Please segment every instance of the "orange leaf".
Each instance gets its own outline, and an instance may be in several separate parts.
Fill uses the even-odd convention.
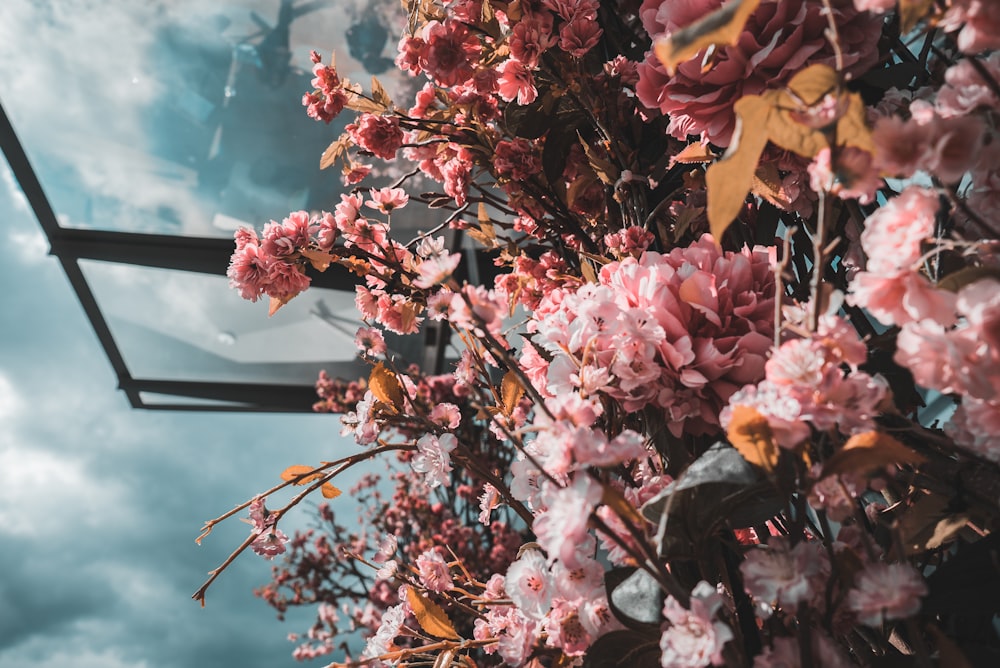
[[[902,36],[908,33],[923,19],[928,15],[934,6],[933,0],[899,0],[898,7],[900,21],[899,34]]]
[[[320,170],[325,169],[331,166],[341,154],[345,152],[350,145],[350,135],[345,132],[325,149],[320,160]]]
[[[760,0],[731,0],[725,6],[674,32],[667,38],[657,41],[654,45],[654,52],[669,74],[673,74],[678,64],[689,59],[706,47],[713,46],[735,45],[745,26],[747,20],[760,4]]]
[[[709,162],[715,159],[715,154],[710,150],[708,146],[698,142],[693,142],[687,146],[671,158],[671,166],[676,163],[689,164]]]
[[[315,468],[305,465],[294,465],[285,469],[281,474],[281,479],[287,481],[294,481],[294,485],[303,485],[313,481],[325,475],[320,472],[315,472]],[[295,479],[301,477],[300,479]]]
[[[525,392],[525,388],[521,383],[517,375],[514,371],[508,371],[503,377],[501,385],[501,398],[504,415],[510,417]]]
[[[456,640],[460,639],[448,617],[442,608],[429,599],[422,593],[412,586],[407,586],[406,591],[407,600],[421,628],[430,635],[441,638]]]
[[[272,316],[282,307],[290,301],[291,297],[284,299],[279,298],[275,297],[269,297],[269,306],[268,317]]]
[[[328,499],[332,499],[337,497],[342,494],[341,490],[336,487],[328,482],[321,485],[321,492],[323,497]]]
[[[369,387],[376,399],[383,403],[391,406],[398,410],[403,407],[404,399],[403,390],[395,374],[386,368],[380,361],[373,368],[368,381]]]
[[[707,211],[711,232],[717,243],[721,242],[723,234],[739,213],[750,190],[760,156],[767,142],[766,130],[772,109],[771,101],[762,96],[748,95],[738,100],[734,106],[736,125],[732,141],[723,158],[711,165],[706,171]]]
[[[727,433],[728,440],[748,462],[769,471],[773,471],[778,462],[780,451],[774,440],[773,433],[767,419],[755,409],[742,405],[734,405]]]
[[[619,490],[607,484],[602,483],[602,494],[601,503],[608,506],[622,518],[626,518],[636,527],[642,529],[648,522],[638,511],[631,502],[626,499]]]
[[[335,256],[326,252],[305,249],[299,253],[308,260],[316,271],[324,272],[332,262],[336,260]]]
[[[843,447],[825,462],[822,472],[822,477],[846,473],[864,473],[883,468],[891,464],[917,464],[923,462],[926,458],[901,443],[897,439],[877,431],[870,431],[852,436]]]

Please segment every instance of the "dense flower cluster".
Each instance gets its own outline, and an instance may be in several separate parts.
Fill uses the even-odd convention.
[[[267,557],[289,553],[260,594],[281,613],[296,605],[317,605],[317,623],[297,640],[297,659],[344,652],[343,665],[585,665],[738,666],[999,665],[1000,640],[994,630],[1000,440],[1000,63],[997,3],[974,0],[899,3],[882,0],[520,0],[411,2],[395,64],[415,80],[415,98],[401,105],[375,80],[367,93],[314,55],[313,88],[302,100],[310,117],[326,122],[348,110],[356,115],[322,155],[324,166],[342,162],[344,183],[358,185],[381,160],[395,183],[342,192],[332,212],[295,212],[261,230],[239,230],[228,277],[250,302],[268,296],[272,313],[309,285],[311,273],[337,265],[358,275],[356,352],[372,369],[366,380],[319,378],[317,410],[340,413],[341,433],[361,447],[316,467],[292,466],[282,479],[333,500],[318,509],[321,526],[288,538],[276,526],[290,505],[269,513],[258,496],[246,504],[254,530],[243,545]],[[394,352],[393,338],[426,334],[450,346],[450,363],[430,376]],[[361,505],[360,527],[346,528],[336,475],[375,458],[391,463],[346,493]],[[392,217],[427,204],[426,233],[400,240]],[[338,643],[360,630],[365,647]]]

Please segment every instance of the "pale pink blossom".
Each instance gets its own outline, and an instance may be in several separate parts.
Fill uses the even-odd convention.
[[[510,565],[505,576],[504,587],[507,594],[517,607],[527,618],[539,620],[543,619],[551,607],[553,591],[553,582],[546,559],[538,550],[529,549]]]
[[[387,349],[383,335],[378,329],[367,327],[360,327],[357,332],[354,339],[355,347],[364,355],[370,357],[376,357],[385,353]]]
[[[953,415],[949,423],[945,425],[945,431],[958,444],[977,455],[1000,464],[1000,400],[983,400],[970,396],[965,396]]]
[[[453,582],[449,567],[444,559],[437,550],[432,548],[419,555],[416,560],[416,564],[421,584],[429,590],[440,593],[447,591],[453,586]]]
[[[423,474],[425,483],[432,488],[440,486],[448,486],[452,483],[448,475],[452,470],[450,458],[450,452],[454,450],[457,445],[457,438],[452,434],[444,434],[439,437],[432,434],[425,434],[416,443],[417,453],[411,462],[411,467],[415,472]]]
[[[546,509],[535,516],[532,528],[538,542],[546,552],[550,563],[559,558],[567,568],[575,568],[580,565],[576,547],[588,539],[588,524],[590,515],[602,498],[602,487],[585,472],[579,472],[570,486],[559,488],[548,485],[544,493]]]
[[[480,513],[477,520],[484,525],[489,526],[492,512],[501,502],[501,498],[497,489],[490,483],[484,483],[483,492],[479,498],[479,503]]]
[[[857,11],[862,12],[866,11],[878,14],[883,14],[894,9],[896,5],[897,0],[854,0],[854,6]]]
[[[954,0],[937,27],[947,31],[958,31],[957,42],[959,49],[965,54],[975,54],[982,51],[1000,48],[1000,6],[992,0]]]
[[[444,402],[435,405],[431,410],[428,417],[431,421],[447,429],[453,429],[457,428],[461,420],[461,414],[459,408],[455,404]]]
[[[746,592],[772,606],[780,606],[793,611],[799,603],[810,601],[825,585],[825,578],[829,571],[828,559],[821,545],[807,541],[801,541],[791,549],[786,538],[775,536],[768,541],[767,545],[749,551],[740,567]]]
[[[415,287],[427,289],[446,282],[450,279],[462,258],[461,254],[444,251],[424,259],[417,267],[418,275],[413,283]]]
[[[869,564],[856,576],[854,584],[847,597],[847,607],[855,613],[859,622],[872,627],[880,627],[885,620],[904,619],[917,613],[921,605],[920,599],[928,593],[926,584],[920,574],[909,564],[873,562]]]
[[[397,209],[403,208],[407,203],[409,199],[409,195],[401,188],[384,187],[379,189],[373,188],[370,190],[371,200],[365,203],[366,206],[377,210],[383,213],[388,214]]]
[[[934,237],[935,219],[940,204],[938,196],[933,190],[912,186],[902,191],[899,196],[889,201],[866,219],[865,228],[860,237],[863,248],[868,256],[867,271],[878,274],[887,275],[901,269],[909,269],[923,254],[921,246],[923,240]]]
[[[793,637],[775,637],[771,647],[766,647],[762,653],[754,658],[753,668],[851,668],[855,665],[847,658],[834,641],[817,629],[813,628],[809,633],[812,640],[812,649],[809,655],[810,663],[806,666],[802,666],[800,647],[797,639]]]
[[[667,597],[663,611],[669,625],[663,632],[660,641],[662,668],[704,668],[707,664],[718,665],[723,664],[722,650],[725,644],[734,637],[732,631],[724,622],[714,619],[722,603],[722,598],[711,584],[701,580],[691,593],[690,609],[686,609],[672,596]]]
[[[274,513],[267,510],[264,504],[266,497],[258,496],[250,503],[248,510],[250,518],[246,521],[252,525],[252,530],[256,537],[249,546],[253,552],[270,560],[286,551],[285,545],[290,541],[289,537],[276,527],[277,518]]]
[[[941,116],[947,118],[967,115],[981,108],[996,109],[1000,104],[1000,100],[967,57],[945,70],[945,84],[938,90],[935,102],[936,109]],[[1000,52],[995,52],[978,62],[993,76],[994,80],[1000,79]]]
[[[559,599],[554,605],[544,620],[543,627],[548,635],[546,642],[546,646],[559,648],[568,656],[583,656],[594,640],[583,624],[579,614],[579,606]]]

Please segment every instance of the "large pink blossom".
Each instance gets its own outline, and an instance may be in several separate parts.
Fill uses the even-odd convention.
[[[507,594],[521,612],[528,618],[541,620],[550,610],[554,586],[546,559],[538,550],[526,550],[524,554],[510,565],[504,580]]]
[[[477,37],[461,21],[447,20],[445,22],[431,21],[425,26],[422,35],[425,44],[420,53],[420,67],[439,85],[445,87],[461,84],[474,75],[474,64],[482,48]]]
[[[385,160],[393,160],[403,141],[403,134],[397,116],[385,116],[366,113],[359,116],[356,123],[349,124],[345,129],[350,133],[352,141],[361,148]]]
[[[573,568],[578,567],[580,560],[576,549],[586,541],[590,540],[588,536],[588,524],[590,515],[602,498],[602,487],[585,472],[579,472],[570,486],[555,489],[553,484],[547,485],[543,494],[547,508],[536,516],[532,526],[538,542],[546,550],[550,564],[558,558],[566,567]]]
[[[600,390],[623,402],[626,410],[633,411],[652,404],[668,410],[669,426],[676,434],[717,432],[719,412],[735,390],[764,376],[764,364],[773,332],[773,275],[768,252],[761,248],[735,253],[721,251],[707,234],[688,248],[678,248],[665,255],[653,252],[606,264],[599,276],[599,284],[586,284],[572,292],[555,290],[541,300],[537,314],[539,336],[534,343],[555,356],[548,369],[548,391],[554,394],[575,389],[589,394]]]
[[[742,97],[782,85],[805,66],[818,63],[834,65],[834,51],[825,35],[827,20],[823,13],[823,4],[804,0],[764,0],[749,19],[736,45],[720,47],[709,70],[703,72],[701,54],[679,65],[674,76],[669,76],[652,51],[639,66],[638,98],[645,106],[670,116],[669,134],[682,139],[689,135],[698,135],[720,146],[729,145],[734,127],[733,104]],[[876,63],[882,19],[867,12],[858,12],[850,2],[833,2],[846,74],[861,75]],[[640,15],[647,32],[654,37],[671,33],[722,6],[721,0],[645,0],[640,7]]]
[[[672,596],[668,596],[662,612],[669,623],[660,640],[662,668],[704,668],[707,664],[718,665],[723,664],[722,650],[725,644],[734,637],[732,631],[724,622],[714,619],[723,601],[713,585],[701,580],[691,593],[690,608],[686,609]]]
[[[921,604],[920,600],[928,591],[926,584],[920,574],[910,564],[874,562],[868,565],[855,579],[854,588],[848,593],[847,606],[854,612],[861,623],[869,626],[878,627],[886,620],[904,619],[918,613]]]
[[[810,601],[825,584],[825,577],[829,571],[829,562],[820,544],[801,540],[794,548],[790,548],[786,539],[782,537],[772,537],[766,546],[749,551],[740,567],[747,592],[768,605],[781,606],[793,611],[799,603]]]
[[[411,462],[411,466],[415,472],[424,474],[424,480],[432,488],[439,486],[450,486],[450,481],[448,475],[452,470],[450,458],[450,453],[457,445],[457,440],[453,434],[445,434],[439,437],[432,434],[426,434],[417,441],[417,453]]]

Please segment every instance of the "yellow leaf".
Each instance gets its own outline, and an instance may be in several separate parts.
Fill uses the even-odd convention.
[[[285,469],[281,474],[281,479],[285,481],[294,481],[294,485],[303,485],[322,477],[324,474],[320,472],[316,472],[314,467],[303,465],[293,465]]]
[[[752,179],[751,192],[780,208],[785,208],[790,204],[790,200],[783,188],[783,184],[776,165],[770,161],[759,165]]]
[[[825,462],[822,471],[822,477],[847,473],[863,474],[886,467],[891,464],[917,464],[925,461],[925,457],[909,448],[891,436],[875,431],[870,431],[852,436],[843,447]]]
[[[789,81],[787,88],[795,95],[798,103],[807,106],[813,106],[821,102],[825,96],[838,90],[841,84],[840,75],[831,67],[821,64],[814,64],[800,71]]]
[[[760,0],[731,0],[726,5],[654,44],[654,52],[669,74],[673,74],[678,64],[689,59],[706,47],[713,46],[735,45],[745,26],[747,20],[760,4]]]
[[[311,266],[318,271],[323,272],[327,269],[332,262],[336,260],[335,256],[327,252],[311,250],[306,249],[299,252],[301,255],[310,261]]]
[[[503,406],[503,412],[509,418],[525,393],[525,389],[514,371],[508,371],[504,376],[501,383],[501,398]]]
[[[739,213],[750,190],[759,158],[767,142],[766,128],[772,109],[770,101],[761,96],[749,95],[738,100],[734,106],[736,125],[732,141],[723,158],[710,166],[706,171],[707,211],[711,232],[717,243],[721,242],[723,234]]]
[[[395,374],[386,368],[380,361],[373,368],[368,381],[369,387],[376,399],[383,403],[391,406],[398,410],[402,409],[404,401],[403,390]]]
[[[342,491],[330,483],[328,482],[321,485],[321,492],[323,497],[328,499],[332,499],[337,497],[341,495]]]
[[[865,105],[860,95],[855,93],[851,93],[847,112],[838,120],[837,129],[837,144],[852,146],[868,152],[874,155],[876,151],[871,136],[871,130],[867,123],[867,113]]]
[[[811,158],[828,145],[824,133],[796,120],[792,112],[785,108],[775,108],[769,116],[766,131],[767,136],[770,141],[781,148],[790,151],[807,158]]]
[[[728,440],[748,462],[764,469],[769,472],[774,470],[778,462],[780,451],[774,439],[770,425],[765,417],[756,410],[750,407],[742,405],[735,405],[733,409],[727,433]]]
[[[899,34],[902,36],[908,33],[923,19],[929,14],[934,5],[933,0],[899,0],[898,9],[900,20]]]
[[[406,590],[407,600],[421,628],[430,635],[441,638],[456,640],[461,639],[443,609],[428,598],[414,587],[408,586]]]
[[[323,153],[320,160],[320,170],[325,169],[331,166],[343,152],[349,148],[350,144],[350,135],[345,132],[337,139],[331,143]]]

